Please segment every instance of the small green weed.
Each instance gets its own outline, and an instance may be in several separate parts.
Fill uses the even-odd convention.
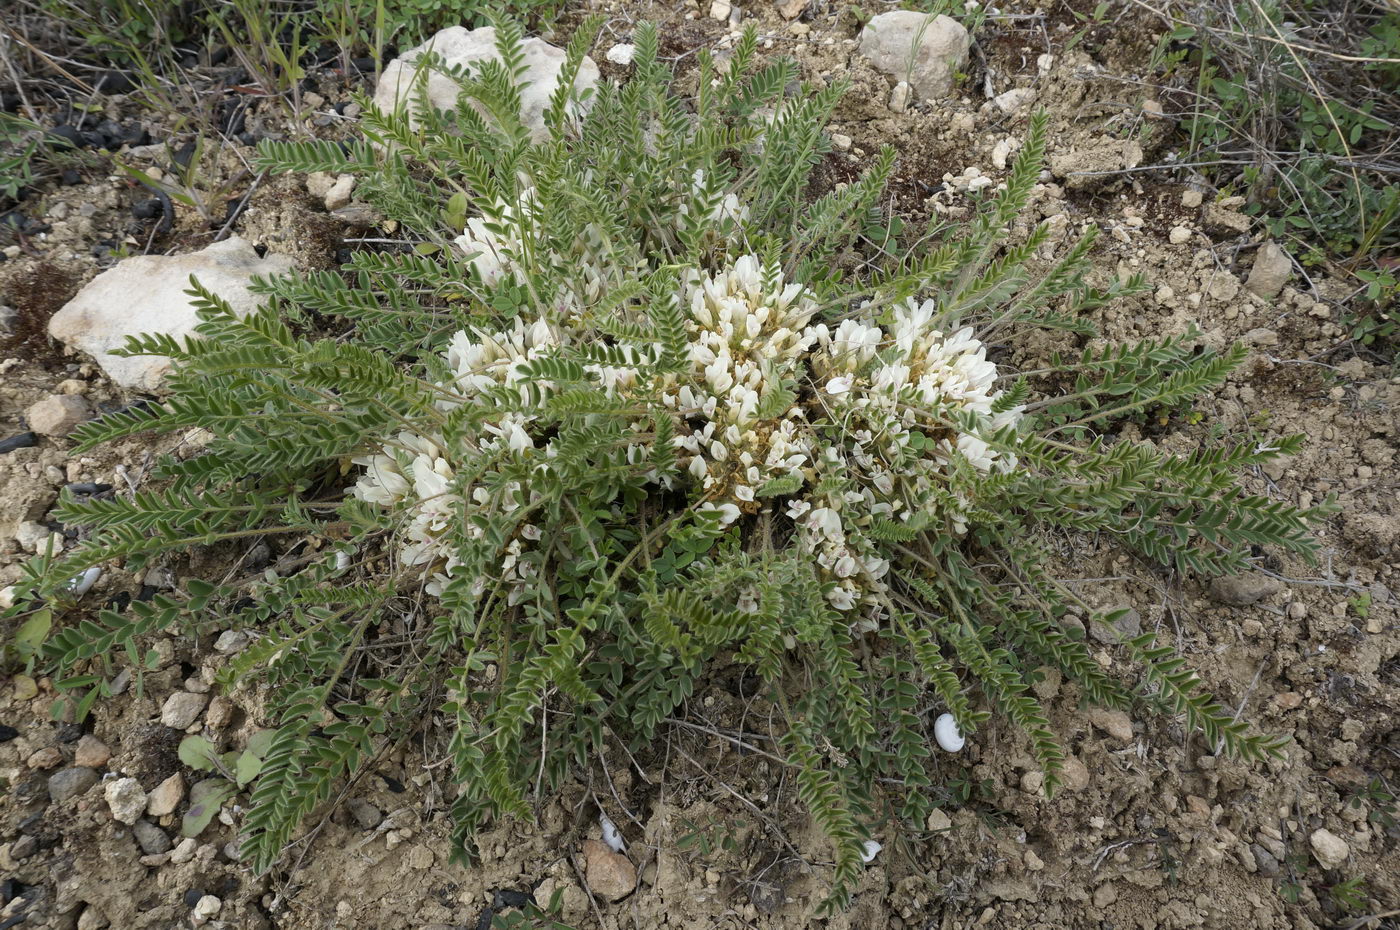
[[[1365,879],[1357,876],[1338,883],[1330,888],[1330,895],[1334,903],[1342,910],[1349,913],[1359,913],[1365,909],[1368,899]]]

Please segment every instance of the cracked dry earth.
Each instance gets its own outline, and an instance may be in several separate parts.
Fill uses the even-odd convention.
[[[1160,26],[1130,11],[1085,31],[1065,9],[1009,8],[982,28],[972,63],[952,97],[891,112],[890,82],[855,53],[859,25],[849,7],[782,4],[742,10],[764,38],[765,53],[794,56],[808,82],[843,76],[855,83],[832,124],[834,149],[817,170],[818,187],[850,181],[885,142],[901,152],[889,203],[912,220],[968,218],[983,176],[997,183],[1026,129],[1026,110],[987,99],[1020,88],[1051,111],[1050,167],[1015,235],[1048,218],[1059,246],[1089,223],[1104,229],[1093,254],[1098,280],[1143,273],[1147,291],[1093,312],[1105,340],[1126,340],[1199,329],[1204,345],[1248,344],[1250,358],[1225,386],[1187,411],[1124,425],[1118,437],[1183,451],[1222,438],[1307,436],[1299,456],[1246,477],[1248,490],[1302,505],[1336,493],[1342,509],[1322,530],[1323,560],[1315,567],[1262,553],[1257,574],[1207,586],[1136,561],[1094,539],[1061,538],[1057,555],[1090,602],[1135,608],[1124,624],[1156,631],[1192,662],[1223,703],[1287,743],[1281,760],[1250,766],[1229,759],[1146,704],[1132,714],[1080,710],[1077,688],[1049,672],[1035,685],[1071,755],[1067,788],[1048,800],[1021,739],[993,724],[931,773],[945,803],[918,833],[877,835],[883,845],[846,914],[818,920],[831,851],[799,808],[786,770],[707,731],[767,732],[771,711],[725,669],[648,756],[611,755],[539,805],[536,822],[501,824],[482,838],[483,862],[472,869],[450,864],[441,735],[432,731],[381,756],[289,853],[286,869],[258,878],[236,860],[237,798],[193,840],[178,835],[195,780],[174,751],[185,733],[202,733],[222,749],[240,748],[265,725],[256,690],[219,694],[211,680],[245,642],[232,634],[152,642],[156,667],[79,723],[52,719],[53,683],[14,676],[0,680],[0,879],[5,883],[0,928],[476,928],[533,894],[572,927],[1131,928],[1396,926],[1400,876],[1395,809],[1370,786],[1400,784],[1400,632],[1397,628],[1400,495],[1395,474],[1400,381],[1388,360],[1350,343],[1338,320],[1347,287],[1317,271],[1264,298],[1245,285],[1262,250],[1235,202],[1180,172],[1139,171],[1175,146],[1170,95],[1155,88],[1146,64]],[[182,210],[168,234],[129,218],[140,192],[98,164],[76,184],[38,192],[50,231],[7,246],[0,291],[13,313],[1,352],[0,439],[24,432],[69,414],[87,416],[141,399],[109,383],[91,359],[66,353],[44,336],[45,320],[112,260],[111,244],[174,254],[208,244],[211,224]],[[28,446],[0,453],[0,586],[51,536],[72,537],[47,514],[65,484],[118,494],[139,483],[157,454],[197,450],[197,438],[122,443],[74,456],[59,424]],[[261,185],[232,231],[310,267],[326,267],[361,235],[297,177]],[[609,19],[597,54],[606,79],[626,72],[602,56],[642,18],[662,23],[663,51],[692,76],[695,47],[729,48],[735,30],[698,7],[625,2],[599,6]],[[183,579],[253,571],[296,556],[296,546],[201,551],[139,577],[108,569],[78,610],[150,595]],[[594,874],[588,857],[601,808],[623,833],[637,877]],[[1027,371],[1084,340],[1050,333],[1002,350],[1001,365]],[[324,135],[348,132],[347,87],[326,75],[317,97],[330,121],[303,116],[303,128]],[[247,150],[229,147],[211,170],[241,198]],[[1340,910],[1331,889],[1361,878],[1364,901],[1356,915]],[[291,132],[271,111],[250,117],[260,132]],[[1123,662],[1111,643],[1092,640],[1106,668]],[[116,97],[106,103],[115,119],[143,117]],[[567,13],[551,40],[563,43],[582,11]],[[149,150],[130,157],[154,166],[161,155]],[[621,894],[589,896],[611,880]]]

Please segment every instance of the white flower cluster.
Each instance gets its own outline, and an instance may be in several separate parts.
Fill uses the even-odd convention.
[[[670,388],[662,399],[686,425],[676,439],[682,465],[697,482],[710,506],[723,508],[724,522],[733,522],[741,512],[757,512],[756,490],[765,482],[791,475],[800,476],[810,461],[813,435],[800,405],[788,404],[775,416],[760,419],[757,415],[763,399],[783,387],[783,379],[792,380],[817,334],[808,325],[817,307],[799,284],[785,284],[777,270],[765,270],[754,256],[743,256],[730,268],[711,277],[698,275],[687,285],[690,378]]]
[[[986,437],[1019,419],[1020,408],[998,409],[997,370],[968,328],[946,335],[934,328],[935,303],[908,301],[894,308],[886,322],[851,318],[832,328],[811,322],[818,308],[810,293],[751,255],[712,275],[693,271],[680,287],[688,313],[689,371],[657,383],[637,367],[586,366],[611,396],[660,395],[678,425],[674,441],[680,465],[705,509],[718,511],[724,525],[763,509],[765,483],[786,478],[798,487],[784,508],[797,527],[796,544],[811,553],[829,584],[828,598],[843,611],[878,600],[889,568],[870,532],[876,521],[932,520],[950,531],[963,532],[967,503],[950,490],[956,469],[986,473],[1015,467],[1015,459],[992,448]],[[363,500],[410,509],[399,557],[407,564],[429,566],[436,590],[458,564],[447,538],[456,499],[510,510],[523,505],[519,486],[491,501],[484,488],[461,486],[440,438],[402,433],[394,444],[356,462],[367,468],[353,492]],[[444,384],[443,409],[471,402],[481,391],[521,384],[523,364],[596,336],[571,330],[568,314],[553,322],[542,319],[500,333],[458,332],[444,355],[452,378]],[[546,469],[555,452],[528,414],[510,413],[483,424],[470,455],[526,455]],[[522,556],[540,531],[527,525],[509,545],[497,581],[517,584],[528,579],[535,566]],[[485,226],[468,230],[482,256],[493,256],[486,270],[508,269],[511,253]],[[647,462],[650,421],[639,413],[629,461]]]
[[[909,300],[893,309],[891,324],[883,328],[868,320],[845,320],[833,331],[819,325],[817,347],[809,359],[820,401],[844,441],[825,444],[818,474],[842,480],[819,482],[811,495],[794,504],[802,541],[836,585],[827,595],[844,610],[881,589],[888,566],[865,531],[878,518],[903,523],[930,512],[946,521],[950,530],[965,532],[965,501],[948,500],[949,470],[957,458],[983,473],[1015,467],[1015,457],[998,454],[984,438],[1019,419],[1021,407],[995,410],[997,369],[986,357],[986,349],[966,327],[947,337],[933,326],[936,302]],[[958,425],[968,413],[976,415],[977,431],[964,431]]]
[[[404,564],[428,566],[436,571],[428,592],[436,594],[459,562],[446,538],[457,496],[466,496],[480,506],[491,500],[485,487],[453,487],[456,472],[439,436],[424,437],[405,431],[398,435],[397,442],[372,455],[353,460],[367,469],[352,491],[361,500],[386,505],[410,504],[410,515],[398,556]],[[520,366],[560,347],[557,331],[542,319],[528,326],[518,318],[512,330],[493,334],[460,332],[451,337],[445,358],[453,379],[437,386],[445,391],[437,406],[446,411],[467,402],[484,390],[519,384],[523,377]],[[535,417],[507,412],[494,421],[483,422],[481,434],[475,438],[475,455],[503,452],[518,454],[537,447],[528,428]],[[529,578],[535,566],[520,562],[520,540],[513,540],[505,556],[500,581],[515,582]],[[514,481],[505,487],[497,505],[506,512],[518,509],[521,489]],[[527,540],[540,536],[537,528],[526,526],[520,532]],[[467,525],[468,536],[480,535],[478,527]]]

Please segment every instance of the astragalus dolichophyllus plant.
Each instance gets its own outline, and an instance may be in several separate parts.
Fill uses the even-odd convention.
[[[1257,758],[1275,747],[1201,692],[1180,659],[1146,633],[1120,643],[1132,674],[1108,672],[1058,620],[1085,605],[1045,562],[1064,534],[1092,533],[1172,572],[1201,577],[1244,569],[1255,546],[1308,554],[1317,515],[1242,492],[1236,473],[1298,447],[1295,439],[1171,454],[1113,436],[1125,418],[1173,406],[1222,382],[1244,355],[1197,350],[1189,334],[1085,352],[1020,376],[1000,360],[1030,327],[1090,331],[1082,313],[1140,282],[1096,290],[1084,281],[1092,234],[1032,274],[1047,229],[1009,241],[1009,229],[1032,193],[1044,153],[1044,119],[1037,117],[1006,183],[964,228],[919,230],[900,248],[870,231],[887,223],[882,192],[897,155],[883,150],[856,182],[817,197],[810,182],[840,85],[795,90],[792,63],[759,64],[751,31],[723,69],[699,49],[697,97],[678,95],[651,26],[637,29],[632,77],[579,102],[568,89],[597,26],[580,30],[539,140],[518,120],[519,29],[500,24],[501,61],[459,76],[462,104],[417,122],[367,106],[361,143],[267,143],[264,168],[357,172],[361,193],[398,228],[388,248],[355,252],[345,268],[265,283],[265,307],[241,320],[214,294],[199,291],[203,341],[143,337],[130,348],[177,358],[168,402],[111,416],[81,432],[81,447],[149,430],[206,429],[212,438],[199,456],[161,463],[162,488],[109,501],[64,501],[61,519],[91,527],[87,541],[34,585],[52,596],[80,569],[122,558],[129,569],[190,545],[267,537],[282,553],[283,570],[208,583],[56,632],[42,652],[77,685],[101,690],[113,654],[164,628],[251,630],[257,641],[226,669],[226,684],[257,682],[277,730],[247,805],[242,848],[260,870],[273,867],[299,825],[370,759],[432,721],[448,728],[457,838],[466,853],[489,818],[530,817],[543,789],[619,745],[644,754],[706,677],[741,666],[780,720],[767,751],[791,765],[800,798],[836,845],[830,904],[842,904],[859,877],[869,832],[894,820],[921,823],[933,802],[931,718],[946,712],[970,735],[994,716],[1022,733],[1053,791],[1064,756],[1026,677],[1037,666],[1056,666],[1094,703],[1124,708],[1139,695],[1227,750]]]

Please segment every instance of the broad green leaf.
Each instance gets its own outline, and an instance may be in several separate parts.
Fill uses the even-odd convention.
[[[250,751],[246,751],[240,754],[234,766],[234,770],[238,786],[241,788],[245,786],[258,776],[262,768],[262,760]]]
[[[207,739],[198,735],[185,736],[179,745],[177,753],[182,763],[197,771],[212,771],[214,767],[213,760],[216,754],[216,747]]]
[[[264,758],[271,746],[277,732],[275,729],[264,729],[258,731],[248,738],[246,752],[252,754],[259,759]]]
[[[52,612],[46,608],[36,612],[17,629],[14,635],[14,643],[21,659],[27,659],[36,653],[46,640],[52,627]]]
[[[212,820],[225,800],[234,795],[235,787],[221,777],[201,780],[190,789],[190,805],[182,820],[181,834],[186,837],[198,837]]]

